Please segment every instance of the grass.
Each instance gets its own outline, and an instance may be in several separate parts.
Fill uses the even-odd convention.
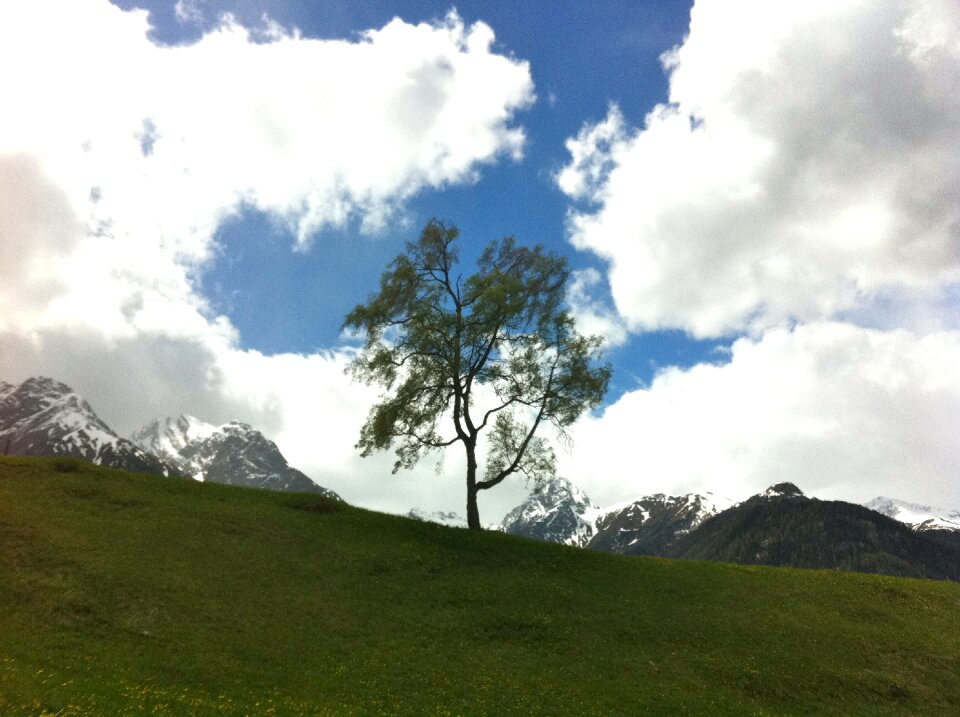
[[[317,498],[121,473],[80,463],[7,457],[0,460],[0,715],[309,715],[960,714],[960,584],[834,572],[751,567],[606,555],[494,534],[479,534],[343,507]]]

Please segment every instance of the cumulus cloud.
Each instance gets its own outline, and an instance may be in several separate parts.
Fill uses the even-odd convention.
[[[952,89],[960,86],[960,6],[948,0],[905,3],[895,0],[867,3],[745,1],[734,3],[699,0],[692,10],[689,35],[682,45],[662,57],[670,78],[669,102],[652,109],[642,129],[629,128],[616,106],[601,123],[587,125],[567,145],[572,159],[558,176],[559,187],[581,205],[569,216],[572,241],[610,261],[610,282],[618,310],[636,331],[678,327],[704,338],[761,330],[791,322],[830,319],[849,311],[865,310],[873,302],[936,303],[960,278],[960,95]]]
[[[50,301],[65,288],[51,269],[61,251],[68,249],[82,226],[65,194],[46,177],[35,157],[26,154],[0,155],[0,266],[0,330],[6,329],[15,321],[31,321],[35,319],[37,310]]]
[[[494,33],[482,22],[468,27],[453,13],[440,25],[410,25],[398,19],[351,42],[314,40],[280,32],[270,42],[254,42],[248,30],[226,15],[221,25],[190,46],[160,47],[148,40],[148,14],[89,1],[73,3],[5,3],[0,33],[5,61],[31,70],[7,75],[3,81],[6,106],[24,108],[0,119],[0,147],[40,156],[49,174],[72,188],[75,201],[103,225],[158,234],[184,254],[203,259],[216,224],[245,203],[283,218],[305,244],[316,230],[358,219],[373,231],[397,213],[405,200],[424,188],[473,180],[479,163],[522,153],[524,131],[510,122],[515,112],[533,101],[528,65],[490,52]],[[93,188],[98,201],[86,207]]]
[[[597,298],[605,281],[600,272],[593,268],[589,268],[572,272],[566,298],[579,332],[585,335],[595,335],[603,337],[606,349],[622,345],[627,339],[628,333],[623,321],[614,309]]]
[[[601,415],[583,420],[576,433],[576,451],[564,458],[564,469],[600,502],[656,491],[713,490],[738,500],[785,479],[818,496],[863,501],[880,493],[960,506],[960,458],[954,432],[960,418],[960,336],[956,310],[960,284],[960,53],[960,6],[949,0],[850,2],[785,2],[696,0],[687,38],[661,58],[669,77],[669,101],[651,109],[642,127],[632,127],[615,103],[601,122],[587,124],[566,143],[571,158],[555,179],[571,201],[568,230],[574,245],[608,260],[611,292],[621,320],[632,333],[677,328],[697,337],[735,337],[727,363],[662,370],[648,387],[623,395]]]
[[[834,322],[820,322],[798,327],[769,331],[761,338],[743,338],[734,343],[728,364],[664,369],[646,389],[628,393],[598,416],[581,422],[575,435],[576,451],[562,456],[564,470],[601,504],[652,492],[710,491],[739,501],[779,481],[793,481],[811,496],[864,502],[880,494],[960,506],[960,455],[956,447],[956,426],[960,425],[960,332],[944,332],[920,335],[905,330],[883,331]]]
[[[405,202],[422,190],[476,181],[484,164],[522,157],[525,135],[515,116],[535,100],[528,64],[493,51],[494,32],[482,23],[466,26],[454,12],[437,23],[410,24],[398,19],[349,41],[313,40],[263,17],[264,28],[247,29],[228,14],[192,45],[160,46],[151,41],[148,12],[123,10],[104,0],[29,1],[0,4],[0,63],[19,70],[0,74],[4,110],[0,115],[0,376],[14,382],[39,373],[55,376],[87,395],[109,423],[125,434],[159,414],[191,412],[208,421],[246,420],[276,439],[293,462],[357,503],[373,498],[376,469],[361,470],[352,448],[371,396],[343,375],[343,352],[270,356],[242,349],[236,329],[198,291],[199,279],[217,253],[217,228],[246,208],[262,211],[289,230],[300,248],[307,249],[319,231],[355,223],[369,233],[403,217]],[[201,2],[179,2],[174,12],[183,23],[201,21]]]

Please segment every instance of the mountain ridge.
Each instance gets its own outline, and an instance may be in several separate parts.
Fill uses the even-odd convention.
[[[834,568],[909,577],[960,580],[960,531],[926,527],[927,521],[912,527],[864,506],[838,501],[824,501],[807,497],[795,484],[783,481],[739,503],[702,494],[675,496],[654,494],[602,509],[594,505],[586,495],[565,478],[554,478],[507,514],[503,524],[506,532],[530,538],[622,554],[799,567]]]
[[[316,493],[342,501],[336,493],[317,484],[302,472],[290,466],[274,442],[249,425],[234,421],[220,426],[213,426],[191,416],[156,419],[127,439],[118,435],[99,417],[87,401],[67,385],[48,377],[30,377],[19,385],[0,380],[0,451],[7,454],[42,456],[66,456],[83,459],[95,464],[137,472],[143,472],[283,491]]]

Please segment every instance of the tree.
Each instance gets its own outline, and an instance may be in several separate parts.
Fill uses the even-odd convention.
[[[476,495],[518,472],[537,485],[554,474],[556,457],[549,442],[535,433],[543,424],[552,424],[560,436],[584,411],[597,407],[606,391],[612,371],[608,365],[598,365],[600,338],[580,336],[563,304],[569,272],[565,259],[538,246],[531,249],[517,244],[512,237],[489,243],[478,259],[477,272],[465,279],[458,271],[457,227],[431,220],[417,241],[406,244],[406,253],[396,257],[381,276],[379,291],[348,314],[343,326],[361,333],[365,342],[347,369],[355,379],[387,389],[370,411],[357,444],[364,456],[396,446],[394,470],[413,467],[427,451],[441,450],[460,442],[466,454],[467,527],[481,529]],[[485,433],[488,450],[483,477],[478,476],[478,438]]]

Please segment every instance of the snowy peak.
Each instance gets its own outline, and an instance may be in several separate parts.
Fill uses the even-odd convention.
[[[16,387],[4,382],[0,390],[0,450],[6,453],[25,455],[62,455],[80,458],[94,463],[128,470],[168,475],[177,472],[173,466],[142,450],[131,442],[119,437],[99,418],[90,405],[67,385],[46,377],[32,377]]]
[[[195,441],[205,439],[217,431],[216,427],[187,414],[182,414],[177,417],[158,418],[132,435],[131,440],[143,449],[178,465],[182,463],[181,453],[187,445]]]
[[[182,471],[198,480],[284,491],[320,493],[339,500],[335,493],[319,486],[304,474],[289,465],[275,443],[247,424],[235,421],[215,426],[189,415],[183,414],[177,417],[158,418],[135,433],[132,438],[140,447],[177,465]]]
[[[960,511],[908,502],[882,496],[880,496],[865,504],[866,507],[906,524],[917,531],[936,530],[943,530],[960,531]]]
[[[732,501],[707,493],[675,496],[655,494],[639,498],[629,503],[615,505],[603,511],[596,521],[596,534],[586,546],[592,549],[635,555],[663,555],[679,537],[695,529],[705,520],[731,506]]]
[[[554,478],[507,514],[503,521],[503,531],[541,540],[618,553],[660,555],[680,536],[694,529],[708,518],[731,506],[733,502],[710,493],[675,496],[656,494],[602,508],[598,507],[576,486],[564,478]]]
[[[585,545],[594,534],[594,523],[598,509],[580,489],[565,478],[557,477],[548,481],[504,517],[502,527],[505,532],[544,541],[580,546]]]
[[[7,429],[45,426],[78,429],[90,426],[117,438],[95,413],[88,403],[72,390],[69,386],[46,377],[32,377],[16,387],[5,383],[2,398],[2,408]]]
[[[805,494],[795,484],[788,482],[782,482],[769,487],[766,491],[758,496],[767,499],[775,499],[806,498]]]

